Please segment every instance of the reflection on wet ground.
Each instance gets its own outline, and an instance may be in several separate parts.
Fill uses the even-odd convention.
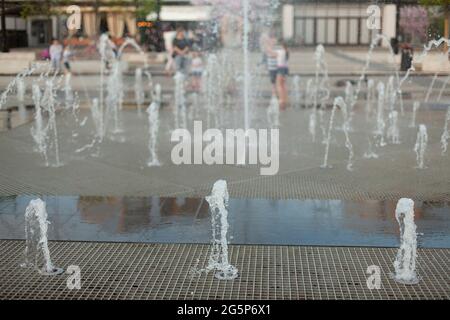
[[[398,226],[394,216],[395,202],[389,201],[300,200],[238,199],[229,199],[230,244],[264,244],[348,246],[374,246],[381,247],[398,246]],[[51,240],[150,242],[160,243],[209,243],[211,230],[208,204],[203,198],[135,197],[46,196],[41,198],[46,202],[50,221],[49,236]],[[416,202],[415,217],[419,234],[419,246],[424,247],[450,248],[450,203]],[[0,239],[22,239],[24,235],[24,212],[29,201],[36,197],[27,196],[0,197]]]

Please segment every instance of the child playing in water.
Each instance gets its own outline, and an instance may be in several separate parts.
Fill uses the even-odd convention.
[[[277,71],[276,83],[278,94],[280,105],[280,109],[282,110],[286,109],[288,97],[288,95],[286,83],[286,79],[289,73],[288,65],[289,53],[286,43],[280,41],[281,45],[276,49]]]
[[[192,55],[191,68],[191,72],[190,72],[192,80],[191,84],[192,88],[193,91],[198,92],[200,91],[201,82],[201,78],[203,73],[203,62],[199,52],[197,51],[193,51]]]
[[[64,68],[65,66],[65,72],[66,74],[71,73],[70,60],[71,55],[72,57],[72,53],[69,45],[68,45],[64,47],[63,54],[62,53]]]

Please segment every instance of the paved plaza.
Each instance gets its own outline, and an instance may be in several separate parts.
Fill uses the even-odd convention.
[[[354,148],[355,158],[353,171],[345,170],[348,152],[344,145],[344,134],[339,128],[333,130],[329,158],[332,168],[321,168],[325,150],[322,133],[318,124],[316,141],[312,142],[308,129],[310,109],[290,109],[280,114],[280,163],[278,175],[261,177],[258,166],[216,165],[173,165],[170,156],[174,143],[170,143],[170,133],[174,126],[172,108],[169,103],[160,112],[160,130],[158,142],[158,156],[163,166],[147,168],[148,152],[148,122],[146,115],[138,116],[135,106],[126,107],[120,114],[125,142],[120,142],[107,139],[99,146],[100,157],[92,157],[90,151],[78,153],[74,151],[91,142],[93,135],[93,125],[89,118],[84,127],[78,127],[71,112],[62,112],[58,117],[58,132],[60,144],[60,156],[64,165],[58,168],[45,167],[41,156],[35,152],[30,130],[32,123],[28,123],[0,135],[0,146],[2,153],[0,172],[2,178],[1,195],[28,194],[68,195],[204,196],[208,194],[213,183],[218,179],[227,179],[232,197],[296,199],[308,199],[393,200],[403,197],[410,197],[416,200],[449,201],[450,171],[448,154],[441,155],[440,139],[444,125],[445,109],[426,106],[418,110],[416,122],[427,124],[429,140],[426,156],[426,169],[416,169],[416,156],[413,150],[416,140],[417,128],[410,128],[412,101],[405,99],[405,114],[399,120],[401,144],[391,144],[376,149],[379,159],[366,159],[362,156],[368,149],[368,141],[375,127],[375,122],[366,123],[363,103],[356,106],[353,129],[350,136]],[[223,128],[239,127],[242,120],[242,111],[230,105],[223,113]],[[255,106],[254,126],[266,127],[266,104]],[[83,119],[90,116],[90,112],[82,107],[77,117]],[[327,110],[323,118],[326,128],[331,111]],[[342,123],[342,115],[336,112],[336,123]]]
[[[28,95],[26,104],[30,106],[26,120],[20,120],[16,111],[12,115],[12,130],[6,130],[4,111],[1,115],[0,151],[0,222],[0,253],[4,262],[0,267],[0,299],[344,299],[450,299],[448,279],[448,203],[450,199],[450,153],[441,154],[441,141],[449,97],[447,89],[438,102],[437,97],[447,77],[442,74],[435,79],[428,103],[424,101],[434,74],[416,73],[407,80],[402,88],[404,113],[399,115],[400,144],[375,145],[375,103],[366,119],[365,83],[355,107],[349,136],[354,151],[353,170],[347,170],[348,150],[345,145],[342,110],[336,110],[328,158],[329,168],[322,168],[325,150],[324,140],[332,111],[332,98],[328,101],[324,110],[317,114],[316,134],[314,142],[309,131],[311,108],[295,104],[295,95],[290,94],[291,106],[279,116],[280,139],[279,172],[272,176],[260,176],[260,165],[175,165],[170,157],[174,144],[170,140],[174,126],[174,81],[163,74],[161,66],[152,66],[154,82],[162,85],[162,107],[159,114],[158,155],[161,166],[148,167],[149,125],[145,108],[150,102],[148,95],[141,114],[135,105],[133,68],[125,74],[125,105],[118,115],[122,133],[114,134],[108,131],[103,142],[76,152],[92,142],[95,132],[90,110],[90,100],[99,94],[99,75],[74,74],[71,87],[78,92],[79,110],[60,110],[57,114],[58,145],[62,167],[46,167],[30,133],[33,124],[32,100]],[[17,267],[23,258],[23,200],[39,195],[48,202],[49,218],[53,223],[49,230],[50,248],[55,265],[65,267],[76,263],[83,271],[82,290],[66,290],[66,277],[44,277]],[[230,260],[240,271],[236,281],[218,281],[211,273],[195,278],[190,271],[205,264],[209,253],[209,212],[204,200],[218,179],[226,179],[231,199],[230,210],[231,223]],[[394,218],[395,203],[404,196],[415,200],[419,232],[424,232],[419,240],[418,267],[420,283],[414,286],[402,285],[392,280],[393,262],[397,250],[398,226]],[[344,95],[346,80],[357,82],[363,61],[340,54],[338,50],[329,50],[331,96]],[[270,87],[266,75],[257,78],[258,91],[252,98],[251,127],[268,128],[267,111],[270,101]],[[229,92],[230,98],[217,111],[218,129],[243,128],[242,99],[237,92]],[[206,100],[201,94],[198,100],[187,91],[187,129],[192,130],[194,120],[200,120],[207,130]],[[418,128],[421,123],[427,125],[428,137],[424,169],[418,169],[414,150]],[[380,290],[368,290],[366,268],[374,264],[381,268],[382,286]],[[390,65],[380,61],[368,75],[369,79],[386,82],[392,73]],[[314,70],[296,58],[292,74],[299,74],[303,89]],[[423,101],[416,115],[416,127],[411,126],[414,101]],[[369,141],[378,158],[367,159],[363,156],[369,149]],[[5,87],[12,77],[0,77],[0,86]],[[38,77],[28,77],[28,87]],[[18,104],[13,96],[7,106]],[[58,96],[61,102],[65,98],[61,89]],[[304,200],[304,204],[283,202]],[[55,154],[49,153],[51,163]]]

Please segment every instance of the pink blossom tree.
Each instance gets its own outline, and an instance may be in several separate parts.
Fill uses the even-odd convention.
[[[400,19],[399,23],[400,29],[403,34],[407,36],[413,41],[417,39],[422,42],[427,40],[427,34],[429,23],[428,12],[424,7],[418,6],[405,6],[400,8]]]

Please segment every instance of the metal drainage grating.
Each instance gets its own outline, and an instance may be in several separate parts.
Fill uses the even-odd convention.
[[[240,277],[233,281],[217,281],[212,273],[193,279],[189,273],[190,267],[201,267],[208,259],[209,245],[81,242],[50,242],[50,249],[55,265],[66,268],[70,265],[80,265],[82,282],[80,290],[69,290],[66,285],[67,275],[52,277],[42,276],[35,272],[18,267],[23,257],[24,241],[2,240],[0,244],[0,299],[450,299],[450,249],[419,249],[418,272],[422,279],[418,285],[408,286],[400,284],[390,279],[389,275],[396,252],[394,248],[280,246],[230,246],[230,261],[239,268]],[[368,265],[378,265],[381,269],[382,283],[380,290],[369,290],[366,285],[366,270]]]

